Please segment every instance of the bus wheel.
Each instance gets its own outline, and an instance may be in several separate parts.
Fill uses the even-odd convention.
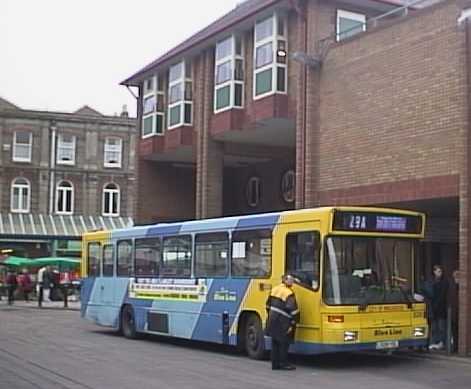
[[[134,311],[131,305],[125,305],[122,310],[121,313],[121,327],[123,335],[127,338],[132,339],[136,339],[137,337],[135,322]]]
[[[252,313],[247,319],[245,326],[245,334],[244,338],[245,348],[247,353],[250,358],[259,360],[264,358],[265,354],[265,346],[264,333],[262,327],[261,322],[258,316]]]

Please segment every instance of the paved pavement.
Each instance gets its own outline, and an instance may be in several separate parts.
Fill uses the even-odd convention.
[[[74,300],[68,301],[68,307],[65,309],[63,301],[54,301],[44,300],[42,306],[43,309],[63,309],[76,310],[80,310],[80,301]],[[35,309],[33,308],[41,309],[38,305],[38,300],[31,300],[27,302],[23,300],[15,300],[13,304],[14,307],[28,308]],[[0,301],[0,307],[8,306],[6,297],[2,297]]]
[[[309,388],[344,389],[348,388],[375,389],[424,389],[449,387],[455,389],[470,388],[471,376],[471,360],[458,358],[452,359],[433,356],[424,358],[413,354],[342,354],[295,358],[298,369],[292,372],[271,371],[268,361],[252,361],[229,347],[151,337],[138,341],[127,340],[110,331],[81,320],[78,312],[60,309],[31,309],[20,304],[10,307],[2,303],[0,307],[0,388],[11,389],[85,389],[102,389],[193,388],[197,389],[246,388],[269,389],[288,387],[298,389]]]

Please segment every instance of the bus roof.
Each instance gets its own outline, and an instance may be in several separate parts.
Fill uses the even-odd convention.
[[[197,220],[169,223],[164,223],[113,230],[112,235],[113,238],[146,237],[190,233],[203,231],[205,232],[230,230],[234,231],[238,231],[256,228],[272,229],[280,222],[280,218],[289,217],[291,222],[302,221],[315,220],[332,214],[336,211],[354,211],[390,213],[415,216],[423,215],[417,212],[398,209],[371,207],[334,207],[324,207],[268,213],[238,216],[222,217],[218,218]],[[105,233],[110,233],[111,231],[97,231],[83,235],[88,238]]]

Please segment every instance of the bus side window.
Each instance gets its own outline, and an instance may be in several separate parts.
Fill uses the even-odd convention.
[[[319,286],[319,272],[320,262],[319,258],[320,254],[320,236],[318,232],[310,231],[303,232],[289,233],[286,237],[286,272],[294,276],[299,279],[301,283],[306,285],[313,289],[317,290]]]
[[[101,244],[96,242],[88,244],[87,262],[88,274],[89,277],[100,277],[101,263]]]
[[[195,277],[205,278],[206,277],[223,277],[227,275],[229,251],[229,238],[227,233],[221,232],[219,233],[197,234],[195,240]]]
[[[132,240],[124,240],[118,242],[117,247],[117,277],[129,277],[133,275],[132,247]]]
[[[114,274],[114,269],[113,250],[113,246],[111,245],[105,245],[103,248],[103,276],[106,277],[112,277]]]
[[[163,249],[162,262],[160,270],[160,277],[189,277],[191,274],[192,248],[192,240],[191,236],[176,236],[174,237],[167,237],[163,239]]]
[[[144,238],[140,239],[135,239],[135,273],[137,277],[159,277],[159,268],[161,252],[161,246],[159,238]]]
[[[231,274],[235,277],[257,277],[264,278],[269,276],[271,272],[272,235],[272,230],[263,230],[235,231],[232,236]]]

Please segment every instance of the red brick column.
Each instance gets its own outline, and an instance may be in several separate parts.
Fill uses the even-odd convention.
[[[295,208],[299,209],[304,208],[305,202],[305,156],[306,120],[306,73],[307,71],[306,66],[300,63],[292,64],[298,68],[296,103],[296,189]],[[307,52],[307,13],[306,2],[303,2],[298,9],[297,23],[298,27],[297,36],[296,51],[303,52]]]
[[[320,173],[319,169],[320,161],[320,76],[320,68],[309,67],[307,72],[306,115],[306,136],[305,140],[306,144],[305,163],[305,201],[304,206],[307,208],[319,206],[319,185]],[[310,2],[308,9],[308,29],[307,34],[309,38],[307,46],[307,54],[313,56],[317,56],[317,46],[321,31],[320,20],[321,8],[318,1]]]
[[[199,109],[195,111],[195,124],[197,135],[197,154],[196,158],[197,162],[196,199],[196,218],[200,219],[205,218],[222,216],[223,202],[223,172],[224,168],[223,157],[223,148],[221,144],[211,139],[210,130],[210,126],[211,116],[213,112],[213,81],[214,55],[213,50],[206,50],[200,57],[196,72],[198,85],[196,89]]]
[[[471,146],[471,40],[471,25],[469,21],[466,21],[466,42],[467,90],[468,123],[465,142],[466,148],[463,167],[460,177],[460,214],[459,237],[459,259],[460,281],[459,304],[459,354],[466,355],[471,349],[471,277],[469,244],[471,237],[471,230],[469,225],[469,221],[471,217],[471,209],[469,201],[470,196],[471,162],[470,154]]]

